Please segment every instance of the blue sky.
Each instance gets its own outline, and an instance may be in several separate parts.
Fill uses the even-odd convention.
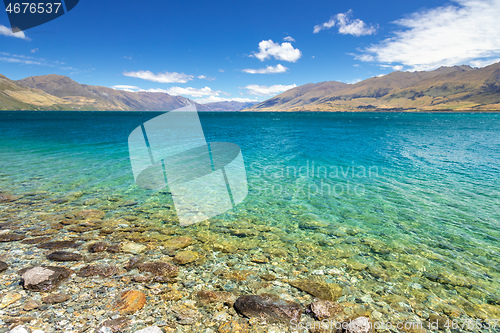
[[[187,97],[202,102],[227,100],[248,101],[264,100],[294,86],[331,80],[353,83],[370,77],[389,73],[394,70],[429,70],[444,65],[468,64],[480,67],[500,60],[500,0],[420,1],[283,1],[279,0],[253,1],[171,1],[159,0],[137,1],[113,1],[81,0],[77,7],[62,17],[22,33],[12,34],[6,13],[2,10],[0,14],[0,73],[14,80],[34,75],[57,74],[66,75],[81,83],[133,90],[162,91]]]

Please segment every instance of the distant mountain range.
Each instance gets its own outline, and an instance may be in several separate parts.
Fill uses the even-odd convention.
[[[238,111],[253,104],[234,102],[222,102],[203,104],[199,104],[189,99],[179,96],[173,96],[159,92],[130,92],[99,86],[84,85],[76,82],[68,77],[54,74],[50,75],[29,77],[22,80],[13,81],[0,74],[0,110],[86,110],[91,111],[95,110],[140,111],[170,111],[191,104],[196,104],[199,111]]]
[[[468,110],[500,110],[500,62],[483,68],[474,68],[466,66],[442,67],[433,71],[415,72],[393,72],[387,75],[372,78],[353,84],[331,81],[314,84],[308,84],[291,89],[279,95],[244,110],[247,111],[418,111],[449,110],[453,111]]]
[[[141,111],[168,111],[191,104],[196,104],[199,111],[383,111],[423,111],[500,110],[500,62],[483,68],[474,68],[467,66],[442,67],[433,71],[411,72],[393,72],[383,76],[375,77],[353,84],[331,81],[305,85],[294,88],[258,104],[234,102],[223,102],[200,104],[181,96],[173,96],[159,92],[130,92],[105,87],[80,84],[65,76],[56,75],[36,76],[17,81],[11,80],[0,74],[0,110],[100,110]]]

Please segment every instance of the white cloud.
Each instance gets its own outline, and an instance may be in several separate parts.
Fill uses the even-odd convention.
[[[244,69],[243,72],[251,74],[268,74],[283,73],[287,71],[288,69],[287,67],[283,66],[280,64],[276,65],[278,66],[266,66],[266,68],[256,69]]]
[[[291,62],[295,62],[301,58],[302,54],[300,50],[293,47],[290,42],[285,42],[280,45],[279,43],[275,43],[271,40],[264,40],[259,43],[259,52],[257,53],[254,52],[252,56],[262,61],[272,58],[279,60]]]
[[[129,77],[133,77],[155,82],[164,83],[185,83],[194,79],[192,75],[187,75],[183,73],[171,72],[167,72],[155,74],[150,71],[137,71],[135,72],[125,72],[122,74]]]
[[[327,30],[336,26],[340,34],[358,36],[371,35],[376,33],[377,28],[373,26],[367,24],[363,21],[359,19],[352,19],[352,10],[347,11],[349,12],[344,13],[340,13],[335,15],[330,18],[330,20],[322,24],[314,26],[313,33],[318,33],[323,30]]]
[[[179,95],[186,95],[197,98],[197,97],[210,96],[218,96],[223,91],[215,91],[210,88],[211,87],[206,86],[206,87],[199,89],[191,87],[172,87],[164,91],[167,93],[174,96]]]
[[[35,53],[39,51],[39,49],[37,48],[33,48],[35,49],[30,50],[30,53]]]
[[[365,59],[359,58],[360,60],[369,61],[375,60],[382,63],[391,63],[401,64],[409,67],[413,70],[428,70],[443,66],[449,66],[461,64],[481,65],[495,62],[500,57],[500,31],[498,21],[500,14],[500,0],[454,0],[455,4],[440,7],[425,11],[417,12],[408,17],[394,22],[401,27],[392,38],[388,38],[378,44],[368,47],[365,51]]]
[[[224,70],[223,69],[219,69],[218,72],[223,73],[224,73]]]
[[[209,97],[194,99],[195,102],[202,104],[210,103],[215,102],[224,102],[228,101],[245,103],[249,102],[253,102],[256,103],[260,101],[258,99],[240,98],[227,98],[216,96],[209,96]]]
[[[136,86],[126,85],[116,85],[111,87],[116,90],[122,90],[131,92],[135,92],[139,90],[140,90],[140,88]]]
[[[293,85],[275,85],[271,86],[257,85],[248,85],[242,89],[247,89],[248,93],[252,95],[261,96],[274,95],[288,90],[297,87],[294,83]]]
[[[20,32],[13,33],[11,29],[3,25],[0,25],[0,35],[11,37],[20,38],[20,39],[29,40],[29,38],[25,35],[23,31],[18,31]]]
[[[286,42],[295,42],[295,39],[293,37],[289,36],[285,37],[283,40]]]

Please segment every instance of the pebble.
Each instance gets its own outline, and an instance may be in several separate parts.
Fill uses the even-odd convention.
[[[53,252],[48,255],[47,254],[47,259],[54,261],[58,261],[62,262],[67,261],[79,261],[83,260],[83,256],[77,253],[75,253],[64,251],[55,251],[57,252]]]
[[[321,300],[316,300],[310,304],[310,308],[316,319],[321,320],[319,321],[330,318],[339,314],[343,311],[342,307],[337,303],[329,301]]]
[[[29,300],[24,304],[23,309],[25,311],[30,311],[34,309],[36,309],[42,306],[42,303],[38,301],[33,300]]]
[[[144,245],[132,242],[126,242],[128,243],[123,243],[121,247],[122,252],[134,254],[136,255],[145,251],[148,248]]]
[[[6,308],[7,307],[22,298],[22,295],[15,293],[7,293],[2,299],[0,303],[0,309]]]
[[[140,272],[149,272],[157,276],[174,277],[178,275],[178,267],[175,266],[171,264],[165,262],[161,262],[157,261],[158,262],[152,262],[142,263],[137,266]]]
[[[83,210],[77,213],[76,213],[75,217],[78,219],[102,219],[105,215],[104,211],[96,210],[88,209],[90,210]]]
[[[80,244],[72,240],[68,241],[57,241],[44,243],[37,246],[38,248],[54,250],[55,249],[72,248],[76,248],[80,246]]]
[[[1,261],[0,262],[0,272],[2,272],[8,269],[8,265],[5,262]]]
[[[176,264],[184,265],[190,263],[195,262],[199,257],[198,253],[194,251],[179,251],[175,256],[173,260]]]
[[[130,320],[125,317],[120,317],[115,319],[107,320],[103,323],[100,331],[98,332],[122,332],[125,327],[129,325],[130,321]]]
[[[174,237],[168,240],[163,243],[164,247],[169,248],[175,250],[186,248],[187,246],[191,245],[192,241],[193,241],[191,237],[181,236],[177,237]]]
[[[300,321],[302,310],[300,305],[296,303],[268,296],[250,295],[245,295],[239,297],[234,304],[234,308],[243,315],[249,318],[265,319],[267,323],[276,323],[280,322],[289,324],[291,320]]]
[[[130,314],[135,312],[143,308],[146,302],[146,298],[145,294],[139,291],[135,290],[129,290],[131,291],[126,291],[121,294],[116,304],[115,309],[124,314]]]
[[[159,327],[155,326],[150,326],[145,328],[134,332],[135,333],[161,333],[163,332]]]
[[[319,279],[310,280],[305,279],[301,280],[291,281],[290,285],[310,294],[320,299],[332,301],[336,301],[342,294],[342,289],[339,285],[331,283],[327,283]]]
[[[106,277],[110,277],[117,274],[119,270],[118,266],[107,264],[99,264],[95,265],[88,265],[80,269],[80,271],[76,274],[80,277],[90,277],[97,276]]]
[[[20,326],[17,326],[8,332],[11,333],[29,333],[27,329],[22,325],[18,325]]]
[[[94,243],[88,246],[88,251],[92,253],[97,253],[106,251],[107,247],[107,244],[103,242],[96,242],[98,243]]]
[[[26,237],[24,236],[19,234],[11,233],[7,233],[3,234],[0,234],[0,242],[6,242],[19,241],[24,239]]]
[[[73,271],[69,269],[64,267],[48,266],[37,266],[23,269],[19,272],[23,281],[24,288],[34,291],[50,291],[58,287],[61,281],[69,277]]]
[[[51,294],[42,298],[42,302],[47,304],[51,304],[62,303],[70,299],[71,297],[65,294],[59,293],[53,293],[55,294]]]

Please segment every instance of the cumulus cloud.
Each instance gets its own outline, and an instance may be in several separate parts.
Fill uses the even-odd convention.
[[[268,74],[283,73],[287,71],[288,69],[287,67],[283,66],[280,64],[276,65],[278,66],[266,66],[266,68],[256,69],[244,69],[243,72],[251,74]]]
[[[461,64],[479,65],[493,63],[500,58],[500,26],[497,21],[500,16],[500,0],[454,0],[454,4],[414,13],[408,17],[394,22],[400,27],[393,37],[386,39],[378,44],[368,47],[359,59],[365,61],[376,61],[389,64],[397,63],[409,67],[413,70],[428,70],[443,66],[449,66]]]
[[[262,61],[272,58],[279,60],[290,62],[295,62],[301,58],[302,54],[300,50],[293,47],[290,42],[285,42],[281,44],[273,42],[272,40],[264,40],[259,43],[259,52],[254,52],[252,56]]]
[[[256,103],[260,101],[256,99],[242,98],[228,98],[216,96],[207,96],[209,97],[200,98],[193,100],[196,102],[202,104],[217,102],[239,102],[243,103],[252,102]]]
[[[262,96],[275,95],[296,87],[297,87],[295,84],[291,85],[277,85],[269,86],[261,85],[257,85],[253,84],[255,85],[248,85],[242,89],[246,89],[249,94],[258,96]]]
[[[194,79],[192,75],[187,75],[183,73],[171,72],[167,72],[155,74],[150,71],[137,71],[135,72],[125,72],[122,74],[129,77],[133,77],[154,82],[165,83],[186,83]]]
[[[140,88],[136,86],[126,85],[116,85],[111,87],[116,90],[122,90],[131,92],[135,92],[139,90],[140,90]]]
[[[23,31],[18,31],[20,32],[13,33],[11,29],[3,25],[0,25],[0,35],[5,36],[18,38],[26,40],[29,40],[29,38],[25,35]]]
[[[347,11],[349,12],[344,13],[340,13],[335,15],[330,18],[330,20],[322,24],[314,26],[313,33],[319,33],[320,31],[330,29],[334,27],[337,27],[339,33],[342,34],[347,35],[347,34],[359,37],[360,36],[376,34],[377,28],[367,24],[363,21],[359,19],[352,19],[352,10]]]
[[[293,37],[289,36],[285,37],[283,40],[286,42],[295,42],[295,39]]]

